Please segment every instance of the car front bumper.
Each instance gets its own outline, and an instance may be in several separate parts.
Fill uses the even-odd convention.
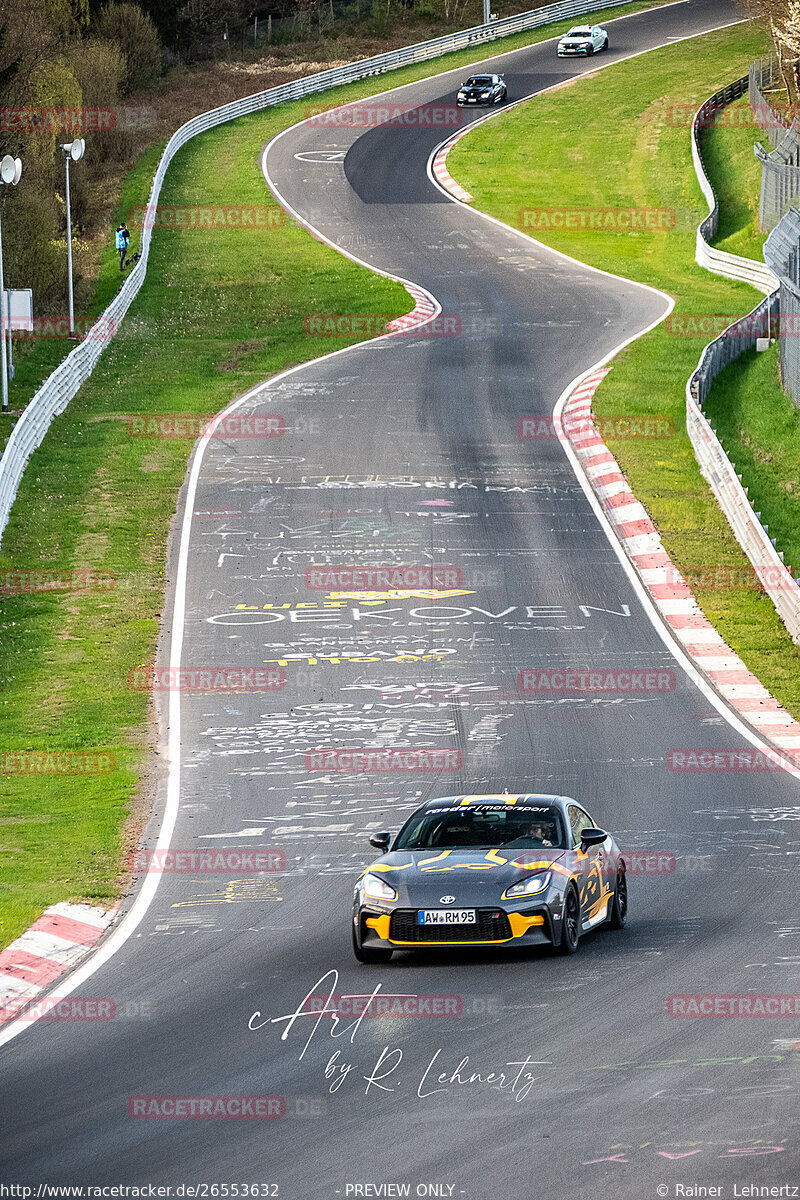
[[[590,56],[592,47],[579,48],[567,47],[559,47],[557,51],[557,56]]]
[[[354,910],[354,924],[359,929],[361,946],[365,949],[416,950],[528,946],[554,944],[560,936],[560,912],[554,913],[549,905],[529,900],[527,904],[498,906],[491,912],[502,914],[499,921],[479,920],[472,936],[472,928],[465,937],[465,927],[434,926],[436,936],[425,937],[429,930],[417,924],[417,909],[400,909],[392,912],[369,905]],[[478,909],[478,914],[487,914],[489,909]]]

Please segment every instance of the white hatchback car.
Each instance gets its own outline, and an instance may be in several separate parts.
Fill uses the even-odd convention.
[[[557,50],[558,56],[570,56],[591,55],[596,52],[608,49],[609,41],[607,31],[598,25],[590,26],[575,26],[559,40]]]

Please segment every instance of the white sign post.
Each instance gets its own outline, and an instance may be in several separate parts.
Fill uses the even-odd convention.
[[[4,289],[3,322],[3,328],[7,331],[8,341],[8,369],[9,379],[13,380],[15,372],[13,362],[11,333],[15,331],[33,332],[33,314],[32,289]]]
[[[4,295],[2,244],[2,232],[0,229],[0,388],[2,396],[2,412],[6,413],[8,409],[8,373],[5,324],[5,301],[1,299]],[[5,155],[0,163],[0,182],[14,186],[18,185],[22,172],[22,161],[18,158],[14,158],[10,155]]]
[[[5,290],[6,304],[6,311],[9,330],[32,332],[34,327],[33,318],[32,289],[28,288],[17,289],[9,288]]]

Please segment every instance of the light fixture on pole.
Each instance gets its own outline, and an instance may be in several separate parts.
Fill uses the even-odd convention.
[[[2,242],[2,230],[0,226],[0,372],[2,379],[2,413],[8,413],[8,365],[6,341],[7,309],[3,269]],[[16,186],[19,182],[22,172],[22,160],[7,154],[0,162],[0,183]]]
[[[66,207],[68,251],[68,287],[69,309],[69,324],[70,336],[74,336],[74,312],[72,250],[71,215],[69,169],[70,162],[78,162],[83,157],[85,150],[85,141],[79,138],[68,144],[60,144],[65,160],[66,182]]]

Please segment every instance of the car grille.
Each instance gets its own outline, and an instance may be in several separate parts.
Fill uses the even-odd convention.
[[[418,923],[418,910],[397,910],[392,913],[389,934],[389,940],[414,943],[499,941],[511,938],[512,934],[507,915],[496,909],[477,909],[477,920],[475,924],[460,924],[421,926]]]

